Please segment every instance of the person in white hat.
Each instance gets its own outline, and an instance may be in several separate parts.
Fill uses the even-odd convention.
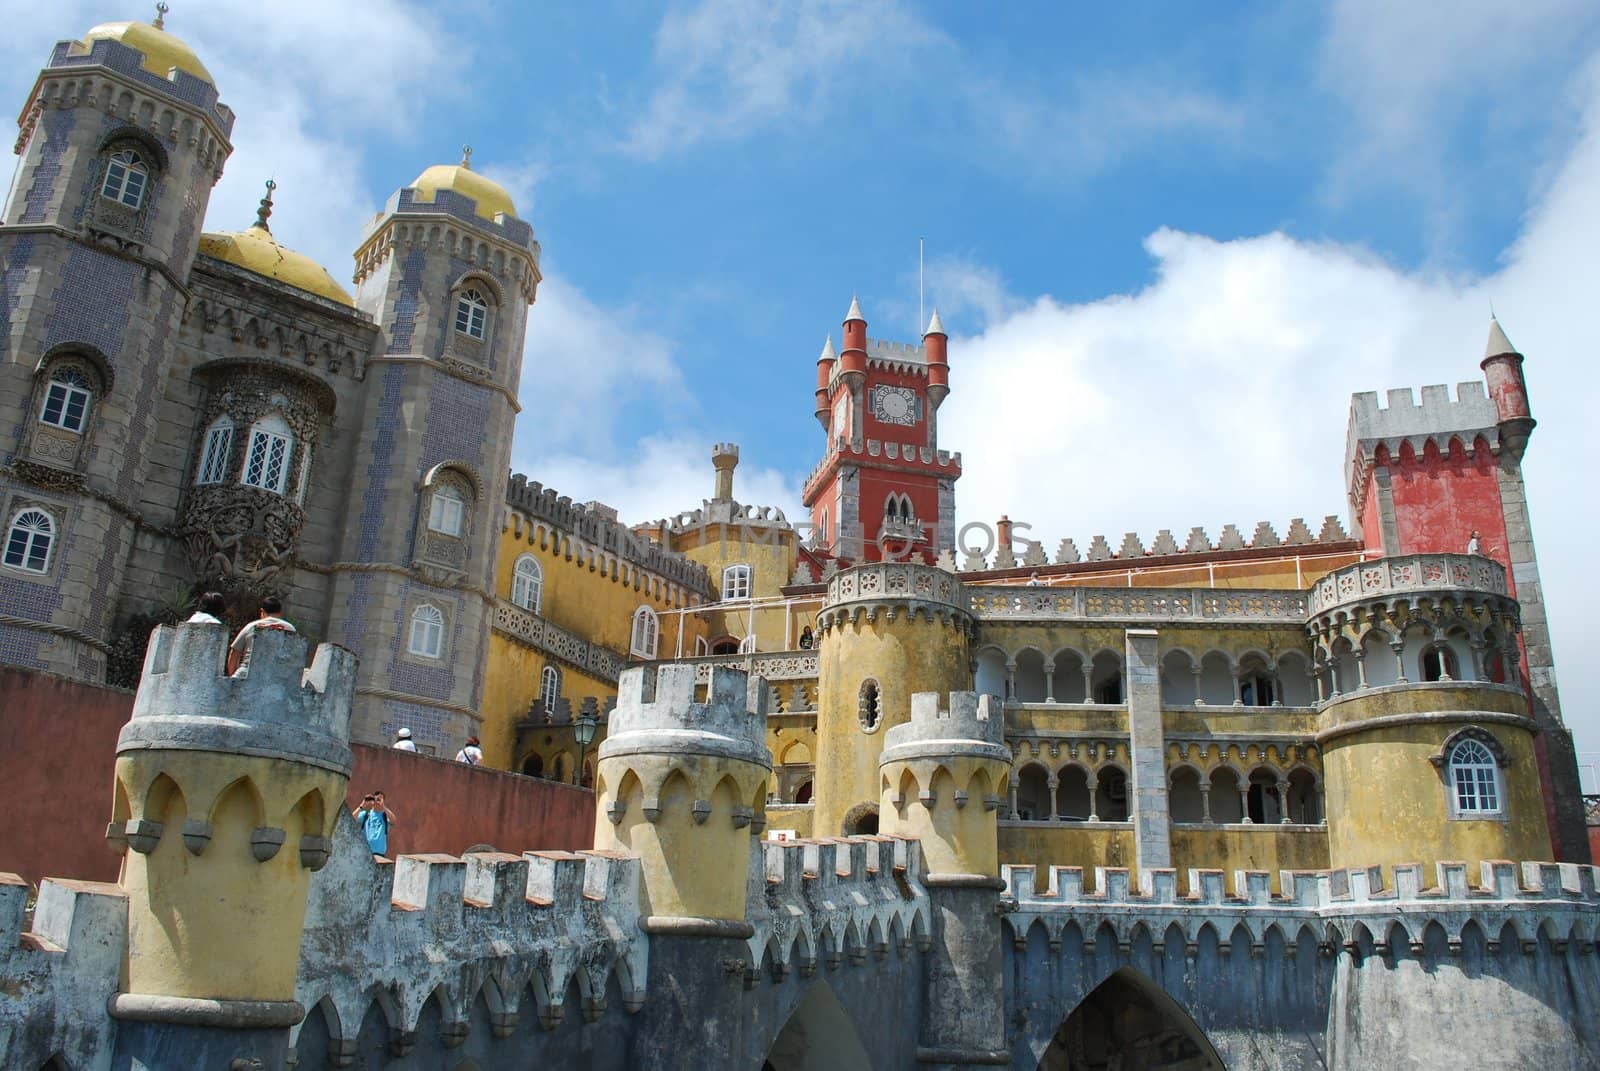
[[[412,738],[412,731],[407,727],[402,727],[397,732],[397,738],[393,746],[394,749],[413,752],[417,752],[417,747]]]

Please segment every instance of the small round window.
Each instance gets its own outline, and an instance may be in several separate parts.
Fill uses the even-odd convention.
[[[881,694],[878,682],[869,678],[862,683],[859,693],[858,704],[858,717],[864,731],[871,732],[877,728],[881,715]]]

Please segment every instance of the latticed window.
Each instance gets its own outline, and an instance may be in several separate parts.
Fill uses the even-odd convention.
[[[43,573],[47,571],[55,530],[54,522],[48,514],[39,509],[24,509],[14,517],[7,533],[3,560],[5,565],[33,572]]]
[[[654,659],[657,653],[659,625],[656,613],[647,606],[641,606],[634,612],[631,645],[631,654],[645,658]]]
[[[444,614],[437,608],[428,604],[417,606],[412,615],[408,647],[410,653],[417,656],[434,659],[440,658],[442,653],[444,626]]]
[[[1484,815],[1498,813],[1500,809],[1497,766],[1492,754],[1480,741],[1468,739],[1460,742],[1451,750],[1449,765],[1455,796],[1455,808],[1458,814]]]
[[[464,502],[459,491],[450,486],[440,486],[433,492],[430,506],[429,529],[452,536],[460,536],[463,528]]]
[[[863,729],[869,731],[875,729],[881,715],[881,694],[878,682],[870,678],[862,682],[858,695],[858,719]]]
[[[751,592],[751,567],[745,564],[729,565],[722,572],[722,597],[723,601],[749,599]]]
[[[280,494],[285,490],[293,441],[290,431],[281,418],[274,415],[264,419],[252,427],[242,483]]]
[[[88,378],[80,371],[70,368],[63,368],[54,372],[48,385],[40,417],[41,422],[70,432],[81,433],[86,425],[88,411],[92,397],[92,387]]]
[[[201,459],[196,478],[197,485],[219,484],[226,478],[234,430],[233,421],[225,416],[219,418],[207,429],[203,443]]]
[[[542,569],[537,560],[530,555],[524,555],[518,559],[514,567],[511,597],[513,603],[535,613],[539,613],[542,597]]]
[[[101,192],[103,196],[129,208],[138,209],[142,204],[148,182],[148,170],[139,155],[127,149],[113,154],[109,160]]]
[[[542,672],[540,694],[540,704],[546,714],[553,714],[561,694],[561,674],[559,669],[554,666],[546,666]]]
[[[456,330],[472,338],[481,340],[485,337],[488,308],[488,302],[482,293],[474,288],[469,288],[459,296],[456,308]]]

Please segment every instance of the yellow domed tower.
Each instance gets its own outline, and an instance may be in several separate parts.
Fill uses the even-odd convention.
[[[878,832],[879,764],[886,729],[910,720],[912,694],[922,692],[950,693],[971,688],[970,639],[973,622],[963,587],[955,576],[941,569],[910,563],[876,562],[844,570],[830,578],[826,601],[818,617],[819,689],[817,724],[818,745],[814,829],[816,836]]]

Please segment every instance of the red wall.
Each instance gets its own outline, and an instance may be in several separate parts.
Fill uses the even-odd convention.
[[[1451,439],[1449,453],[1442,455],[1430,441],[1420,458],[1405,444],[1390,464],[1392,495],[1399,539],[1398,554],[1437,553],[1464,553],[1471,531],[1479,530],[1482,553],[1510,568],[1503,511],[1496,467],[1487,444],[1480,441],[1469,458],[1458,439]]]
[[[0,834],[0,872],[16,872],[35,885],[45,875],[115,882],[121,861],[103,841],[110,815],[117,735],[131,714],[132,692],[73,682],[28,670],[0,667],[0,784],[5,790],[6,818]],[[384,748],[355,745],[351,786],[354,804],[369,788],[382,787],[398,820],[390,836],[390,854],[436,851],[458,854],[479,843],[516,853],[529,849],[578,849],[592,847],[595,805],[592,792],[555,783]]]

